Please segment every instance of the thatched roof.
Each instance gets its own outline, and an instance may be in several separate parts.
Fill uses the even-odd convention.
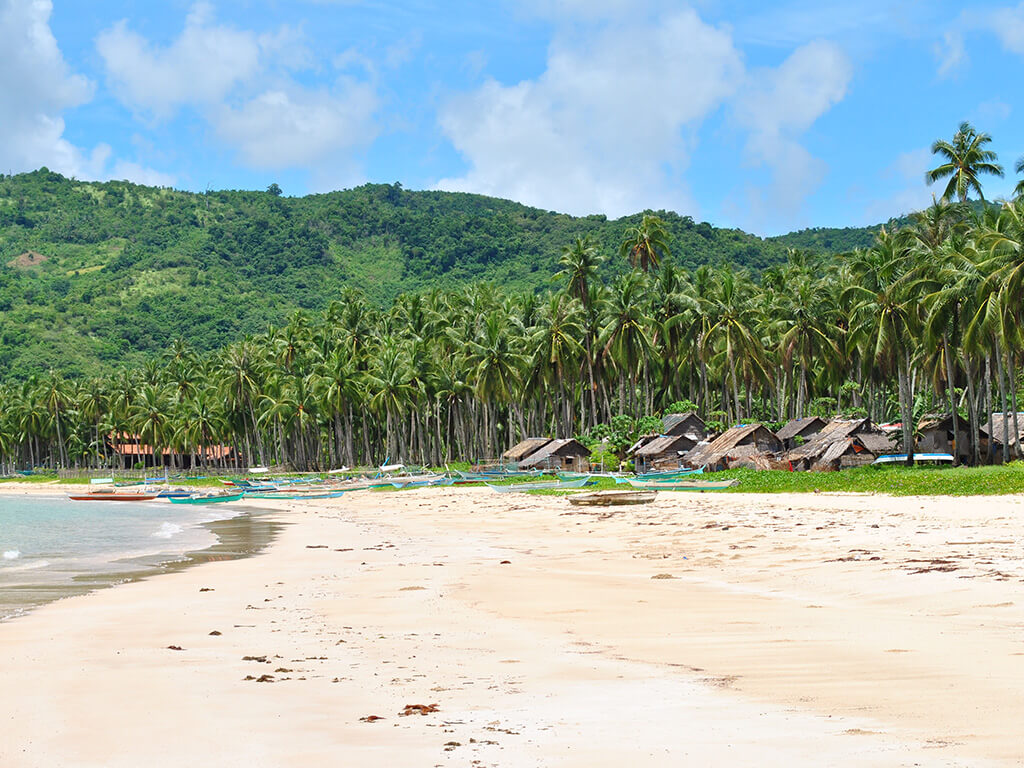
[[[505,452],[502,456],[503,459],[508,461],[519,462],[528,457],[551,442],[552,438],[528,438],[517,444]]]
[[[686,461],[692,466],[702,466],[719,462],[725,457],[730,455],[742,443],[756,443],[759,447],[760,452],[782,450],[782,444],[777,437],[761,424],[754,423],[734,426],[714,440],[707,444],[696,446],[686,457]]]
[[[653,441],[658,439],[662,436],[658,434],[649,434],[640,436],[636,442],[627,449],[626,455],[632,455],[641,448]]]
[[[827,424],[824,420],[815,416],[798,419],[793,419],[781,428],[775,435],[782,440],[787,440],[803,434],[807,429],[815,429],[819,431]]]
[[[520,468],[544,466],[551,458],[570,456],[589,456],[591,452],[586,446],[574,438],[567,439],[553,439],[541,448],[519,462]]]
[[[1015,434],[1013,422],[1013,412],[1005,413],[992,413],[992,431],[990,436],[988,428],[988,420],[986,417],[980,426],[980,430],[983,435],[993,438],[1001,443],[1004,438],[1004,434],[1008,433],[1011,447],[1019,443],[1021,436],[1020,434]],[[1023,433],[1024,431],[1024,413],[1018,412],[1017,417],[1018,425]],[[1006,423],[1006,433],[1004,433],[1004,420]]]
[[[699,440],[707,435],[707,428],[705,422],[693,411],[680,414],[670,414],[663,417],[663,435],[678,435],[689,434]]]
[[[850,439],[855,437],[862,446],[874,454],[894,452],[894,447],[888,436],[876,428],[868,418],[849,420],[833,419],[806,443],[787,452],[786,459],[790,461],[808,460],[814,462],[825,461],[825,455],[831,455],[840,450],[832,446],[837,443],[843,443],[844,447],[838,455],[843,455],[849,446]]]
[[[635,456],[647,456],[652,457],[671,453],[682,452],[692,447],[695,441],[690,437],[686,435],[661,435],[643,445],[635,451]]]

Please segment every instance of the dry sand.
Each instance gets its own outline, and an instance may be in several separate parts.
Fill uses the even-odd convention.
[[[1020,547],[1024,501],[1014,497],[961,499],[848,496],[663,495],[651,506],[594,511],[570,507],[565,498],[499,495],[484,489],[431,489],[398,493],[357,493],[337,500],[275,504],[284,531],[265,553],[250,559],[214,563],[54,603],[0,626],[2,670],[0,766],[482,766],[662,766],[975,766],[1024,764],[1024,561]],[[438,711],[402,715],[407,705],[436,705]]]

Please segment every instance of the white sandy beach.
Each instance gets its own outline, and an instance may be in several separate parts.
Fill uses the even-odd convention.
[[[565,766],[680,765],[711,766],[1007,766],[1024,764],[1024,556],[1024,499],[662,494],[652,506],[582,511],[561,498],[499,495],[484,489],[431,489],[398,493],[359,493],[329,501],[267,503],[286,526],[277,540],[258,557],[209,564],[53,603],[0,626],[5,694],[0,702],[0,766],[17,766]],[[437,705],[435,713],[401,715],[406,705]],[[39,492],[6,485],[4,493]]]

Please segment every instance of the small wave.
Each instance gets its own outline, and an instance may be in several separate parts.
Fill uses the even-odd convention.
[[[153,538],[170,539],[183,531],[183,527],[174,523],[164,522],[158,530],[152,534]]]
[[[2,556],[4,560],[14,560],[20,558],[20,551],[15,549],[16,550],[5,550]]]

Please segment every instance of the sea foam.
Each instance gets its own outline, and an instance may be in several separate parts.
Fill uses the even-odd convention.
[[[152,534],[153,537],[163,539],[168,539],[172,538],[183,531],[182,526],[174,523],[164,522],[158,530]]]
[[[2,556],[4,560],[14,560],[20,558],[20,551],[15,549],[16,550],[5,550]]]

